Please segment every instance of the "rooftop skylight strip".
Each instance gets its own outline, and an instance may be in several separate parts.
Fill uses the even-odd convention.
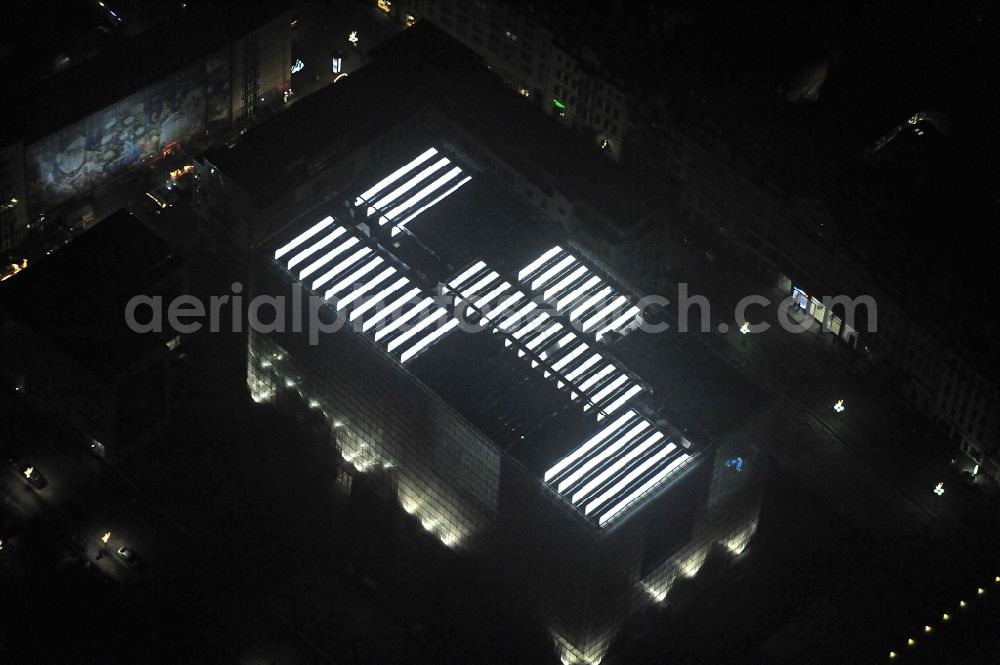
[[[576,260],[572,255],[567,255],[545,270],[531,282],[531,290],[536,291],[554,278]]]
[[[485,262],[480,260],[475,263],[457,276],[449,282],[449,286],[455,291],[459,291],[467,280],[473,277],[483,270],[486,266]]]
[[[508,332],[519,324],[524,323],[531,313],[539,307],[536,303],[529,301],[526,305],[516,312],[503,317],[499,327],[500,331]],[[531,318],[532,321],[540,317],[536,316]]]
[[[579,366],[564,377],[568,380],[572,381],[602,360],[602,355],[595,353],[589,357]]]
[[[504,281],[499,285],[485,295],[477,300],[473,306],[477,309],[482,309],[483,305],[487,304],[503,292],[511,288],[509,282]]]
[[[665,437],[662,432],[654,431],[652,435],[629,450],[626,454],[619,457],[611,464],[576,491],[571,498],[573,504],[578,504],[599,489],[616,475],[626,468],[648,449]],[[667,446],[668,452],[673,450],[676,446],[672,443]]]
[[[362,331],[367,332],[373,327],[388,317],[399,312],[408,301],[412,301],[415,296],[420,293],[420,289],[414,288],[408,291],[394,301],[387,305],[362,324]]]
[[[465,299],[471,301],[475,294],[484,289],[501,280],[499,274],[494,271],[490,271],[490,272],[473,284],[463,289],[458,293]]]
[[[597,331],[597,337],[600,338],[610,331],[617,331],[630,323],[637,317],[640,311],[636,306],[629,306],[621,316]]]
[[[657,487],[663,482],[679,467],[690,457],[685,454],[670,464],[617,504],[610,510],[600,517],[600,525],[603,526],[615,518],[621,513],[630,507],[640,498]]]
[[[596,286],[600,285],[601,281],[600,276],[593,275],[580,286],[574,289],[565,296],[559,299],[556,305],[556,309],[562,312],[566,311],[567,307],[572,305]]]
[[[409,280],[404,276],[369,298],[362,304],[352,311],[349,318],[352,322],[358,319],[381,303],[385,297],[390,295],[404,288],[410,284]]]
[[[418,191],[402,203],[397,205],[387,212],[382,215],[379,224],[383,225],[392,221],[411,208],[426,197],[439,189],[462,172],[460,168],[456,166],[451,169]]]
[[[607,406],[600,409],[601,413],[597,416],[599,420],[606,416],[609,416],[626,403],[630,399],[642,391],[642,387],[638,385],[633,385],[620,396]]]
[[[612,364],[608,364],[601,370],[593,375],[583,383],[577,386],[577,389],[582,392],[586,393],[589,388],[602,379],[614,372],[617,368]]]
[[[401,356],[400,361],[404,364],[411,359],[438,339],[452,330],[458,325],[458,320],[453,318],[446,323],[446,324],[423,339]]]
[[[276,250],[274,257],[277,260],[289,252],[295,249],[321,231],[334,223],[334,218],[331,216],[327,216],[319,222],[294,238],[291,242]]]
[[[397,235],[401,229],[418,216],[441,201],[471,180],[471,176],[465,176],[454,185],[438,196],[429,202],[425,204],[397,223],[392,230],[392,236]]]
[[[644,462],[627,474],[598,497],[587,503],[584,513],[588,515],[610,500],[613,499],[646,473],[653,467],[668,456],[667,448],[664,448],[648,458]]]
[[[390,191],[382,196],[375,196],[368,200],[367,204],[385,211],[391,203],[405,194],[425,180],[434,173],[450,163],[446,156],[420,171],[400,186]]]
[[[522,281],[533,273],[550,259],[560,253],[563,249],[559,246],[555,246],[544,253],[537,259],[521,270],[518,274],[518,280]]]
[[[307,277],[333,259],[341,253],[359,243],[358,237],[350,236],[347,240],[325,254],[302,270],[298,276],[299,280],[304,282]]]
[[[320,286],[342,274],[342,273],[363,260],[367,260],[374,254],[370,248],[366,247],[362,247],[356,251],[329,270],[314,281],[311,287],[313,291],[318,291]]]
[[[504,300],[498,303],[497,307],[490,311],[488,314],[493,322],[501,322],[506,320],[507,316],[525,300],[525,295],[518,290],[516,290]]]
[[[615,432],[623,427],[628,421],[640,416],[635,410],[630,410],[600,431],[545,472],[544,479],[547,483],[557,476],[582,457],[586,455],[594,448],[599,445]]]
[[[590,332],[600,326],[603,321],[616,309],[628,302],[626,296],[618,296],[599,310],[583,323],[582,327],[582,331],[586,333]]]
[[[306,258],[315,252],[330,244],[346,232],[345,228],[341,226],[337,226],[331,233],[325,236],[306,249],[300,252],[290,259],[286,266],[289,270]]]
[[[551,320],[551,317],[545,312],[540,312],[538,316],[533,318],[525,325],[511,335],[515,338],[519,340],[545,322]]]
[[[389,278],[397,274],[396,269],[390,265],[359,289],[356,289],[351,293],[338,301],[337,306],[338,311],[343,309],[348,306],[353,302],[367,293]]]
[[[601,300],[610,296],[612,292],[611,286],[605,286],[596,292],[582,304],[576,307],[570,312],[570,320],[576,320],[580,318],[592,308]]]
[[[391,334],[421,313],[428,314],[435,309],[432,306],[434,302],[433,298],[427,297],[410,310],[405,314],[399,317],[391,324],[377,331],[375,335],[375,340],[379,341],[383,338]]]
[[[404,334],[391,341],[388,346],[387,350],[391,353],[434,323],[447,313],[444,309],[438,308],[437,309]],[[452,319],[454,322],[458,319]]]
[[[525,344],[526,348],[531,351],[535,351],[543,342],[558,333],[564,330],[563,326],[557,322],[553,321],[551,325],[547,327],[532,339]]]
[[[590,348],[586,343],[580,342],[573,350],[551,366],[552,370],[559,371],[581,355]]]
[[[584,411],[589,410],[592,404],[598,404],[606,397],[618,388],[628,381],[628,375],[622,374],[589,399],[591,403],[584,406]]]
[[[373,270],[383,263],[384,259],[376,255],[371,258],[360,268],[342,279],[325,292],[324,299],[329,300],[333,296],[346,288],[353,286],[359,279]]]
[[[647,420],[642,419],[622,436],[613,441],[587,460],[572,473],[559,482],[557,489],[561,493],[582,479],[605,460],[612,456],[624,447],[638,439],[643,432],[652,426]]]
[[[566,290],[577,282],[582,280],[588,271],[587,267],[583,265],[579,265],[567,275],[551,286],[546,289],[543,294],[543,299],[548,300]]]
[[[371,188],[363,193],[356,199],[355,204],[357,206],[361,205],[380,192],[432,157],[437,154],[437,150],[432,147],[427,150],[412,161],[393,172],[378,182]]]

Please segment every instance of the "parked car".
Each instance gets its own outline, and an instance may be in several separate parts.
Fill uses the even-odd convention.
[[[138,563],[139,559],[135,552],[131,549],[125,546],[121,546],[117,551],[118,555],[127,563],[133,566]]]

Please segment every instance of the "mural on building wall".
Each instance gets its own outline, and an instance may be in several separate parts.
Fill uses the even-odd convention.
[[[204,63],[200,63],[142,90],[80,121],[51,134],[30,146],[27,152],[27,179],[29,200],[36,211],[62,199],[81,194],[159,152],[166,146],[204,128],[206,116],[206,72]]]
[[[228,123],[230,118],[231,98],[231,78],[229,60],[224,54],[219,54],[209,57],[206,63],[206,120],[207,126],[211,127],[215,125]]]

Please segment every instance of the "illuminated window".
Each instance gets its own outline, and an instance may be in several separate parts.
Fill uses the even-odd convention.
[[[405,19],[405,26],[408,28],[413,26],[415,22],[415,17],[411,14],[406,14]]]
[[[387,14],[391,12],[391,4],[392,4],[390,0],[377,0],[377,8]]]
[[[523,96],[526,97],[530,97],[530,91],[527,87],[523,86],[522,85],[519,89],[519,93]]]

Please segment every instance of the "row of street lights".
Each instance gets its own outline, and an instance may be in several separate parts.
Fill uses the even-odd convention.
[[[915,647],[917,643],[916,638],[909,637],[906,642],[906,646],[911,649]],[[934,630],[934,626],[930,624],[926,624],[923,628],[924,634],[931,634]],[[947,611],[941,615],[942,622],[947,623],[951,620],[952,616]],[[898,658],[900,654],[892,649],[888,655],[889,660],[894,660]],[[976,589],[976,596],[982,596],[987,592],[983,586]],[[964,600],[960,600],[958,606],[960,610],[965,609],[969,604]],[[1000,584],[1000,575],[994,577],[994,584]]]

